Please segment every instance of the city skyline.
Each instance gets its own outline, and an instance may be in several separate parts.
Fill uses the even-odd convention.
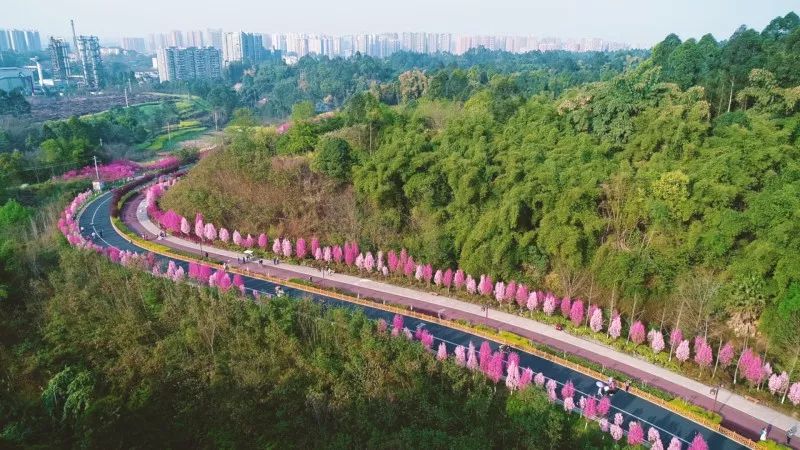
[[[164,3],[153,0],[141,0],[134,11],[120,3],[119,7],[94,0],[65,3],[52,0],[43,0],[35,12],[28,8],[7,11],[0,28],[39,29],[44,36],[69,36],[69,18],[75,18],[79,32],[95,34],[106,40],[120,40],[124,37],[145,37],[151,33],[179,29],[221,28],[230,31],[244,30],[261,33],[281,33],[343,35],[414,32],[510,36],[520,35],[566,39],[596,38],[628,44],[633,47],[650,47],[670,33],[675,33],[683,39],[697,38],[709,32],[719,40],[727,39],[740,24],[761,30],[774,17],[784,15],[796,7],[796,2],[781,0],[758,4],[753,2],[712,0],[703,3],[701,8],[694,2],[683,0],[662,4],[621,0],[608,5],[572,0],[557,2],[527,2],[515,0],[497,4],[472,0],[431,2],[408,0],[401,7],[380,5],[362,0],[344,0],[339,2],[307,1],[299,9],[296,3],[263,4],[241,0],[231,0],[223,4],[211,3],[198,6],[196,2],[180,1]],[[159,13],[143,16],[148,11]]]

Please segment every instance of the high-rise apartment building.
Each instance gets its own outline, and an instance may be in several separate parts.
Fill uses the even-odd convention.
[[[200,30],[186,31],[185,41],[186,47],[204,47],[208,44],[205,44],[204,33]]]
[[[11,49],[7,31],[3,29],[0,29],[0,51],[8,51]]]
[[[261,35],[257,34],[241,32],[226,32],[224,35],[223,50],[223,61],[225,65],[235,62],[245,62],[256,63],[262,60],[264,52]]]
[[[25,36],[26,44],[28,51],[33,52],[38,52],[42,50],[41,40],[39,32],[35,30],[25,30]]]
[[[97,89],[103,86],[104,78],[102,62],[100,52],[100,48],[98,36],[78,36],[77,41],[78,49],[77,49],[83,73],[84,80],[87,86],[92,89]]]
[[[8,34],[11,50],[20,53],[28,51],[27,44],[25,36],[25,31],[21,30],[11,29],[13,30],[8,30]]]
[[[221,77],[221,58],[220,51],[212,47],[198,48],[194,47],[186,48],[179,48],[172,47],[158,50],[157,59],[159,78],[161,82],[197,79],[213,79]]]
[[[146,53],[145,39],[137,37],[122,37],[121,47],[126,50],[134,51],[138,53]]]
[[[50,54],[52,72],[54,80],[64,81],[68,80],[71,74],[69,55],[69,44],[63,39],[51,37],[49,43],[48,49]]]
[[[169,46],[174,47],[184,47],[184,42],[183,33],[178,30],[173,30],[169,35]]]
[[[205,45],[213,47],[219,50],[223,50],[223,33],[222,29],[212,29],[210,28],[206,30]]]

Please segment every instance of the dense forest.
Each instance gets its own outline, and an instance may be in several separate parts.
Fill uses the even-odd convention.
[[[390,84],[402,93],[397,106],[383,100],[380,86],[350,99],[335,117],[311,121],[296,113],[294,126],[284,134],[258,127],[232,131],[228,149],[207,160],[163,198],[164,205],[190,217],[202,210],[210,221],[247,232],[270,231],[271,235],[317,234],[327,240],[355,239],[368,248],[406,248],[424,261],[545,287],[563,295],[589,297],[658,323],[684,315],[684,330],[741,339],[768,338],[787,367],[800,346],[792,329],[800,308],[800,243],[796,220],[800,187],[800,19],[792,12],[759,32],[743,27],[721,43],[708,36],[683,42],[671,35],[654,48],[652,57],[607,80],[582,84],[555,96],[550,92],[531,95],[524,73],[495,73],[483,83],[464,83],[457,70],[406,71]]]

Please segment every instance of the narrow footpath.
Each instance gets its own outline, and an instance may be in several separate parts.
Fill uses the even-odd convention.
[[[623,353],[596,341],[579,337],[527,318],[493,309],[484,310],[482,306],[448,297],[345,274],[325,275],[317,268],[286,263],[261,265],[256,262],[243,264],[239,262],[242,253],[203,245],[181,238],[169,235],[156,241],[160,245],[198,255],[205,253],[211,258],[248,271],[286,279],[295,278],[312,280],[319,287],[334,288],[357,295],[420,309],[451,319],[462,319],[509,331],[568,354],[576,355],[632,377],[647,385],[653,386],[723,415],[723,426],[757,441],[761,428],[768,427],[770,438],[782,443],[786,441],[786,431],[798,424],[796,419],[720,387],[716,400],[709,386],[628,354]],[[160,230],[147,216],[144,197],[138,194],[122,210],[123,221],[131,230],[151,240],[156,240]],[[800,436],[791,441],[792,448],[800,449]]]

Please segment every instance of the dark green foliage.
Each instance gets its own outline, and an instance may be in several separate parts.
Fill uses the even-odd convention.
[[[255,105],[262,99],[267,100],[258,110],[267,117],[282,117],[288,115],[296,103],[309,100],[318,110],[328,110],[341,106],[355,94],[369,90],[380,90],[380,98],[395,104],[402,96],[398,75],[408,71],[417,70],[432,74],[430,89],[433,98],[444,98],[463,101],[487,83],[494,74],[518,73],[517,85],[527,95],[543,92],[561,93],[565,88],[584,82],[595,81],[619,72],[647,52],[639,51],[607,53],[534,52],[518,54],[482,49],[474,49],[462,55],[439,54],[427,55],[399,52],[384,60],[358,55],[348,59],[306,56],[292,67],[279,60],[262,63],[253,75],[244,75],[242,97],[247,104]]]
[[[353,162],[350,146],[344,139],[338,138],[325,138],[320,144],[314,158],[314,168],[337,180],[346,181],[350,178],[350,173]]]
[[[31,107],[20,90],[16,89],[9,92],[0,89],[0,116],[7,115],[20,116],[25,115],[30,113]]]

